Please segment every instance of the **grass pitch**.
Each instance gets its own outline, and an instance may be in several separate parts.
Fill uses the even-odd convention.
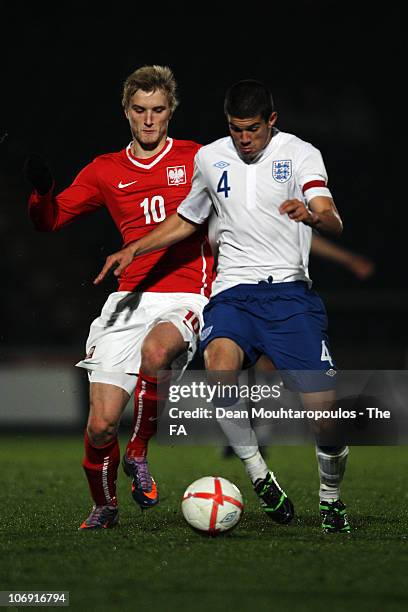
[[[0,552],[1,556],[0,590],[70,590],[70,608],[76,610],[124,610],[175,611],[182,608],[191,611],[231,609],[235,612],[283,610],[343,610],[397,611],[408,609],[408,523],[407,500],[408,447],[356,447],[351,450],[342,496],[348,507],[353,534],[325,535],[321,533],[317,507],[317,472],[314,450],[308,447],[270,447],[268,462],[295,503],[296,518],[291,526],[276,526],[262,513],[239,460],[221,458],[220,449],[207,447],[165,447],[152,445],[149,463],[159,485],[161,500],[160,506],[142,513],[134,504],[129,493],[130,481],[120,472],[118,483],[121,512],[120,527],[96,532],[79,532],[77,528],[90,509],[87,486],[81,467],[82,443],[80,437],[35,436],[24,434],[0,438],[1,494]],[[211,474],[223,476],[236,483],[243,493],[245,504],[244,516],[237,529],[225,537],[208,539],[193,532],[184,521],[180,509],[180,500],[186,486],[198,477]]]

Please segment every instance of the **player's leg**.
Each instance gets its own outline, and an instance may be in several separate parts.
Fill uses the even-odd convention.
[[[282,524],[290,522],[294,515],[293,504],[278,484],[273,473],[268,468],[260,452],[255,434],[248,419],[233,420],[221,419],[219,423],[236,455],[240,458],[252,482],[256,493],[260,499],[262,507],[272,519]],[[243,366],[245,354],[240,345],[230,338],[226,337],[217,337],[208,343],[204,351],[204,357],[210,383],[217,385],[237,385],[239,372]],[[223,407],[233,406],[239,398],[221,396],[215,399],[215,405]]]
[[[203,354],[208,377],[213,383],[236,384],[239,373],[244,364],[244,360],[250,363],[255,363],[259,356],[257,352],[251,344],[252,332],[245,314],[245,295],[241,293],[238,286],[220,293],[211,299],[209,303],[204,309],[204,327],[201,332],[200,350]],[[219,423],[235,453],[240,457],[253,481],[266,475],[267,467],[259,451],[256,437],[249,423],[243,427],[223,419]],[[248,439],[246,444],[237,444],[236,441],[240,439],[242,432]],[[223,380],[217,380],[221,376]]]
[[[322,520],[322,528],[326,533],[337,532],[350,532],[350,527],[346,511],[346,507],[340,497],[340,484],[344,475],[349,450],[347,446],[330,447],[326,446],[316,446],[316,452],[320,482],[320,488],[319,492],[320,502],[319,507]]]
[[[272,286],[271,291],[276,290],[281,301],[276,300],[274,312],[279,321],[279,326],[269,327],[265,336],[265,351],[279,369],[286,386],[291,390],[299,392],[304,408],[309,411],[324,411],[332,409],[335,399],[335,381],[336,367],[331,355],[327,334],[327,315],[320,297],[303,283],[290,283],[286,286]],[[336,428],[337,423],[326,419],[311,422],[317,443],[317,456],[319,465],[322,524],[324,530],[328,530],[327,525],[332,524],[330,531],[350,531],[344,505],[340,500],[340,483],[343,478],[348,450],[337,435]]]
[[[319,494],[319,508],[322,521],[322,527],[325,532],[351,532],[345,506],[340,497],[340,485],[344,476],[349,450],[341,438],[336,435],[337,422],[329,419],[312,421],[312,425],[316,439],[316,454],[318,465],[318,471],[320,483]],[[309,411],[329,411],[333,408],[335,401],[335,390],[326,391],[300,394],[304,408]]]
[[[117,438],[117,431],[121,415],[135,388],[137,379],[136,375],[140,359],[140,348],[146,327],[146,308],[139,308],[143,297],[140,293],[124,292],[117,292],[110,295],[104,305],[100,315],[92,322],[86,345],[86,356],[76,364],[89,372],[91,405],[85,440],[85,451],[84,466],[96,508],[96,513],[100,513],[100,508],[116,508],[116,491],[115,484],[119,460],[119,448]],[[88,522],[92,525],[97,518],[91,514]]]
[[[219,337],[212,340],[206,347],[204,353],[205,366],[208,373],[208,381],[214,385],[239,385],[238,375],[242,368],[244,360],[244,351],[236,342],[229,338]],[[250,425],[250,421],[243,423],[237,420],[220,419],[219,423],[236,455],[243,461],[246,470],[253,484],[259,479],[264,479],[268,472],[268,468],[259,450],[255,433]],[[216,407],[236,407],[238,397],[215,397]]]
[[[149,471],[147,460],[148,443],[156,432],[157,426],[157,416],[161,403],[166,401],[170,374],[167,380],[162,374],[158,381],[158,373],[169,369],[173,361],[181,354],[187,350],[188,344],[181,334],[178,328],[172,322],[161,322],[154,326],[146,336],[143,342],[141,350],[141,363],[134,396],[134,415],[132,427],[132,434],[127,446],[123,461],[124,472],[132,479],[132,497],[143,508],[148,508],[157,504],[159,499],[156,484]]]
[[[129,382],[130,386],[134,384],[131,375],[116,374],[97,372],[90,372],[90,410],[84,439],[85,452],[83,462],[83,466],[88,482],[90,491],[94,504],[93,510],[87,519],[81,525],[81,529],[90,529],[112,527],[118,522],[116,483],[120,454],[117,433],[121,416],[130,396],[131,388],[126,389],[126,379],[131,379]],[[118,384],[111,384],[112,380]],[[103,380],[111,382],[99,382]]]
[[[252,368],[248,370],[248,385],[251,387],[256,384],[270,383],[269,377],[276,372],[276,368],[269,358],[262,354]],[[234,449],[228,445],[223,447],[222,456],[225,458],[229,458],[234,456]],[[263,440],[260,440],[258,435],[258,444],[260,444],[259,449],[263,458],[266,459],[268,454],[267,445],[263,446],[262,444]],[[247,405],[251,415],[253,404],[251,401],[247,400]],[[251,418],[251,425],[254,426],[254,419]]]

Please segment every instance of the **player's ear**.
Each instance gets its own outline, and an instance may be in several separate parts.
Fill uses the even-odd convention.
[[[124,113],[127,119],[129,119],[129,117],[128,108],[124,108]]]
[[[267,123],[268,127],[271,128],[274,126],[277,120],[278,115],[276,111],[274,111],[270,116]]]

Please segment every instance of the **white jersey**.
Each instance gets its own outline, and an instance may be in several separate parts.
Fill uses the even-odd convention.
[[[303,200],[306,204],[317,195],[332,196],[326,186],[327,174],[320,152],[310,144],[293,135],[274,130],[273,137],[257,159],[251,163],[244,162],[238,154],[231,137],[222,138],[200,149],[196,154],[194,174],[190,193],[177,209],[179,213],[192,222],[201,224],[213,213],[214,217],[210,220],[211,242],[216,244],[218,249],[217,277],[213,285],[212,296],[238,284],[247,283],[254,284],[271,278],[274,283],[302,280],[311,284],[308,272],[308,263],[312,232],[310,227],[290,219],[287,214],[281,215],[278,208],[286,200],[296,198]]]

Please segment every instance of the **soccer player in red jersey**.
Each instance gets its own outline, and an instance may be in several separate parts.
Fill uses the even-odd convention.
[[[184,367],[193,356],[202,318],[202,310],[207,302],[211,286],[212,255],[204,229],[176,245],[150,253],[134,262],[120,277],[118,291],[109,296],[99,317],[92,322],[86,348],[86,357],[76,365],[87,369],[90,382],[90,410],[85,436],[85,455],[83,464],[94,505],[90,514],[80,527],[84,529],[113,527],[118,521],[116,481],[120,457],[117,433],[121,415],[133,391],[135,404],[133,430],[123,458],[124,471],[132,480],[132,496],[143,509],[158,503],[157,487],[149,472],[146,456],[148,440],[155,434],[157,403],[164,399],[158,392],[157,374],[161,370],[168,370],[177,358],[177,368]],[[34,188],[29,200],[29,213],[36,228],[41,231],[56,231],[81,215],[106,207],[122,235],[124,246],[142,237],[174,212],[190,191],[195,155],[200,145],[190,141],[174,140],[168,136],[168,124],[177,105],[175,78],[168,67],[144,66],[131,74],[124,83],[122,104],[132,132],[132,142],[119,152],[99,156],[82,170],[69,187],[57,195],[53,193],[54,183],[47,164],[34,155],[26,161],[25,173]]]

